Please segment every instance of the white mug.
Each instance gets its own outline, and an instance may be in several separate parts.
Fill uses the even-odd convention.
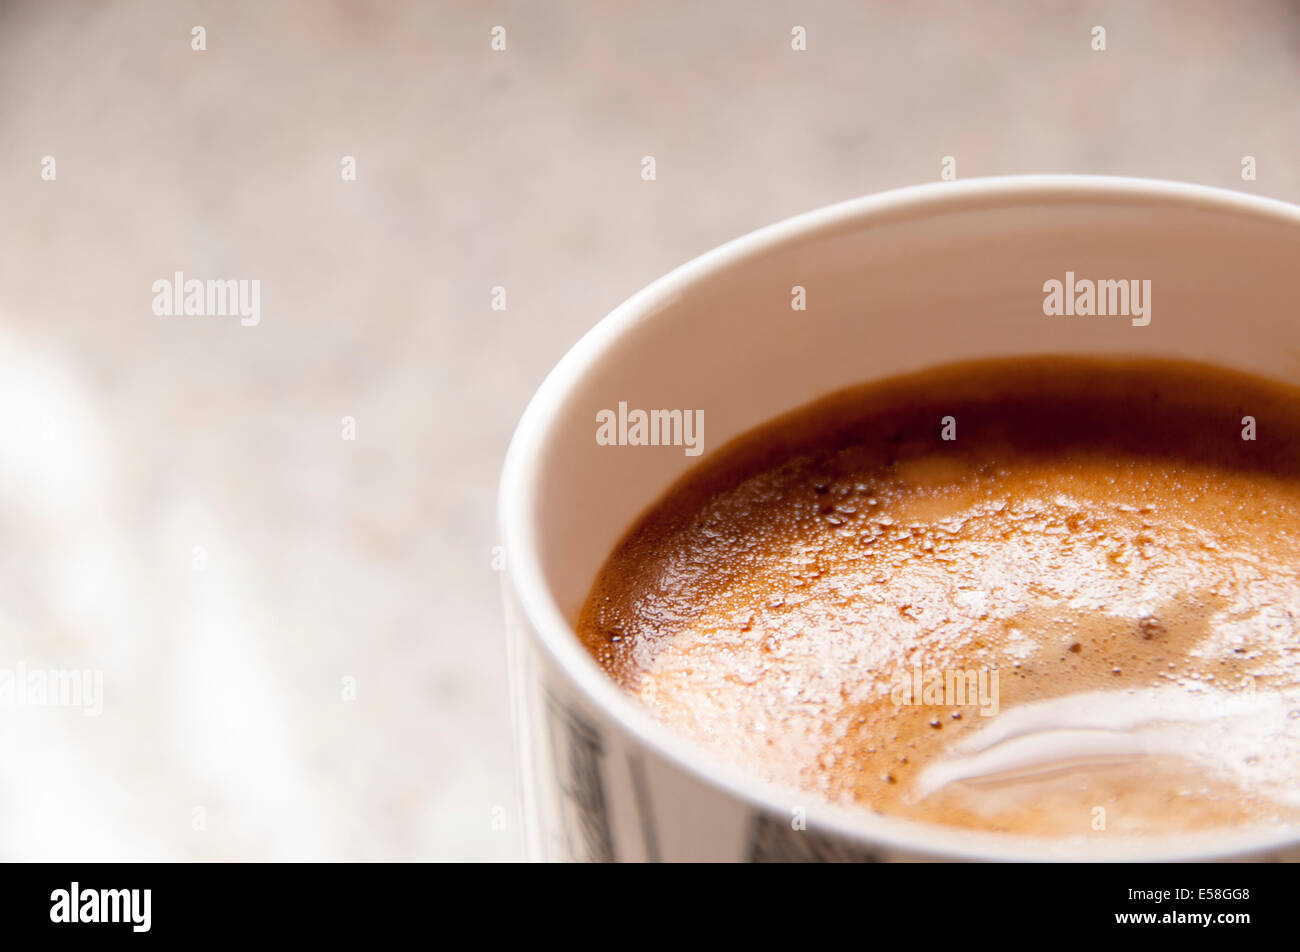
[[[704,254],[633,295],[582,338],[545,380],[522,417],[503,468],[500,502],[513,713],[528,855],[552,860],[1015,859],[1288,859],[1300,856],[1296,833],[1191,832],[1174,837],[1039,838],[956,830],[834,805],[800,791],[777,787],[714,759],[655,720],[609,679],[576,638],[573,625],[601,566],[625,532],[685,471],[739,435],[773,418],[849,386],[959,360],[1036,355],[1103,355],[1175,358],[1212,363],[1283,381],[1300,378],[1300,332],[1293,287],[1300,256],[1300,207],[1214,188],[1146,180],[1081,176],[1018,176],[918,186],[837,204],[761,229]],[[703,455],[689,455],[683,446],[607,446],[597,442],[597,415],[620,406],[703,410]],[[1151,281],[1146,314],[1128,319],[1045,314],[1045,284],[1068,276]]]

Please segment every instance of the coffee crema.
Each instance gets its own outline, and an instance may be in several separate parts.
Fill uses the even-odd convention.
[[[601,665],[660,720],[722,758],[780,784],[889,815],[963,828],[1047,835],[1149,834],[1231,827],[1274,828],[1300,819],[1300,473],[1300,390],[1209,366],[1164,361],[1036,358],[958,364],[848,390],[749,432],[689,472],[629,532],[603,567],[578,621],[579,636]]]

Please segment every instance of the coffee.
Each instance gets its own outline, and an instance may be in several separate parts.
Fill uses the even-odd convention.
[[[966,828],[1063,836],[1094,831],[1148,833],[1293,823],[1300,819],[1300,664],[1295,627],[1300,615],[1300,391],[1228,371],[1181,363],[1052,358],[955,365],[842,393],[766,425],[718,451],[671,489],[629,532],[603,567],[579,619],[579,636],[601,665],[658,718],[723,758],[790,787],[885,814]]]

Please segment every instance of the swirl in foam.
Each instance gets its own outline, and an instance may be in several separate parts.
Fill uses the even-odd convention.
[[[1134,764],[1142,758],[1178,758],[1258,796],[1300,808],[1300,785],[1295,772],[1300,760],[1300,692],[1229,693],[1200,686],[1170,685],[1146,690],[1086,692],[1026,705],[1007,711],[988,725],[966,736],[921,772],[915,789],[922,798],[953,784],[1032,782],[1044,777],[1106,763]]]

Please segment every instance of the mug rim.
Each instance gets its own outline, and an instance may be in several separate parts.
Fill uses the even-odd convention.
[[[792,801],[804,809],[811,829],[841,837],[866,849],[877,847],[939,858],[976,860],[1155,861],[1234,859],[1300,842],[1300,832],[1198,832],[1126,838],[1105,847],[1067,837],[1037,837],[953,828],[837,805],[816,795],[770,782],[712,756],[655,719],[610,679],[583,647],[544,580],[538,553],[532,492],[540,454],[556,412],[576,382],[598,363],[629,328],[708,277],[759,253],[844,226],[922,216],[935,211],[977,207],[1007,207],[1018,202],[1064,202],[1074,199],[1192,205],[1300,226],[1300,205],[1219,187],[1148,178],[1065,174],[995,176],[908,186],[838,202],[767,225],[712,248],[654,280],[613,309],[584,334],[552,368],[527,404],[509,444],[500,478],[497,527],[505,556],[507,580],[542,648],[587,703],[601,711],[636,741],[706,786],[713,786],[771,815],[788,815]]]

